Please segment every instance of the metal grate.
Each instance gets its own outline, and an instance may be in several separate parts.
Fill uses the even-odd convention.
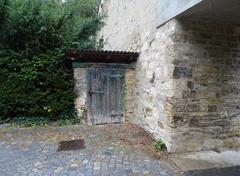
[[[63,151],[69,151],[76,150],[80,150],[85,148],[85,143],[84,139],[77,139],[79,140],[64,141],[59,142],[58,151],[58,152]]]

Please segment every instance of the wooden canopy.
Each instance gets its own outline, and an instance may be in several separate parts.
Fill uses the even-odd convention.
[[[75,50],[69,49],[71,50],[66,50],[65,55],[66,53],[66,57],[70,59],[74,62],[93,63],[113,63],[126,64],[130,64],[137,61],[137,59],[139,55],[139,53],[135,52],[114,51],[110,51],[102,50],[104,51],[88,50]]]

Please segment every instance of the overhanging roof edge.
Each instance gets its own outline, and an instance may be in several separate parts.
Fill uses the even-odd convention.
[[[118,51],[100,50],[81,50],[71,49],[67,49],[65,52],[65,56],[70,59],[74,62],[81,62],[108,63],[125,63],[129,64],[133,62],[136,62],[138,57],[139,57],[139,53],[138,52],[126,51]]]

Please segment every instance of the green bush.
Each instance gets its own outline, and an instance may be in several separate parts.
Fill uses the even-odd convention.
[[[101,17],[97,17],[97,10],[98,0],[67,0],[64,2],[60,0],[0,0],[0,99],[0,123],[21,117],[44,117],[48,120],[56,120],[65,114],[71,113],[73,108],[75,95],[73,90],[74,86],[71,62],[64,57],[64,51],[66,48],[91,49],[98,46],[95,35],[102,25]]]
[[[163,140],[159,139],[157,139],[156,141],[155,139],[154,146],[155,148],[158,152],[163,150],[166,149],[166,146]]]
[[[57,124],[60,126],[66,126],[70,125],[79,124],[81,119],[79,119],[79,118],[76,111],[73,110],[72,112],[65,113],[61,115],[57,121]]]
[[[48,119],[44,117],[34,117],[32,116],[28,117],[18,116],[20,117],[16,117],[11,120],[11,125],[15,127],[15,126],[26,127],[30,127],[43,126],[47,126],[49,122],[49,119]]]

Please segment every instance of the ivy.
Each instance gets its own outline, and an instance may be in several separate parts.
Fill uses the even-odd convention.
[[[67,0],[64,2],[61,0],[0,0],[0,71],[0,123],[10,121],[19,117],[43,117],[47,120],[56,120],[60,118],[65,114],[73,114],[74,100],[75,96],[74,91],[74,83],[71,62],[64,57],[64,51],[66,48],[91,49],[102,45],[96,41],[96,32],[103,26],[102,18],[97,16],[97,12],[98,0]],[[72,116],[67,117],[72,118]]]

